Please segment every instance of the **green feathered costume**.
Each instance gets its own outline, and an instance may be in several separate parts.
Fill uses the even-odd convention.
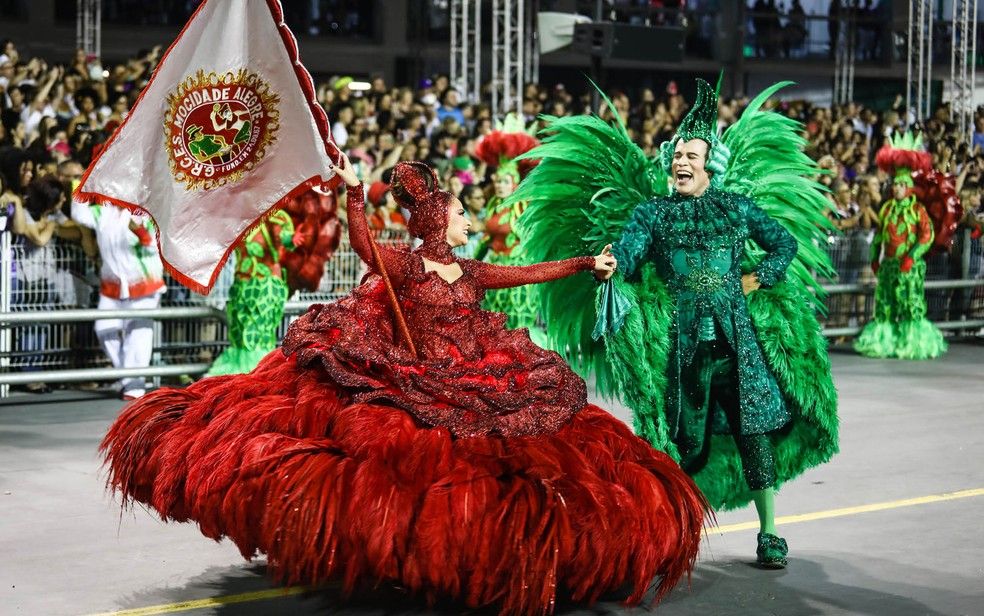
[[[574,277],[539,286],[542,310],[546,318],[551,346],[584,375],[593,374],[600,393],[620,399],[633,410],[635,431],[655,447],[681,459],[671,432],[687,418],[677,417],[680,354],[707,325],[707,309],[714,317],[711,327],[731,329],[710,301],[705,310],[680,318],[680,293],[708,290],[734,310],[733,331],[724,332],[737,350],[738,373],[756,376],[741,387],[743,414],[764,391],[766,422],[782,422],[782,428],[769,433],[775,462],[776,486],[829,459],[837,450],[836,393],[831,380],[829,359],[815,312],[822,307],[822,291],[813,274],[831,276],[830,260],[821,249],[831,224],[823,214],[828,205],[816,180],[818,168],[802,151],[801,126],[793,120],[760,107],[787,82],[774,85],[755,98],[741,118],[719,139],[713,133],[717,97],[709,85],[699,80],[698,101],[677,135],[693,139],[701,123],[711,146],[707,169],[713,172],[711,188],[699,198],[685,199],[669,193],[667,171],[676,139],[664,145],[661,157],[652,161],[631,141],[621,120],[611,125],[594,116],[548,117],[542,145],[523,156],[541,160],[510,199],[530,203],[519,224],[527,259],[534,262],[598,253],[603,246],[623,236],[631,221],[654,232],[657,245],[667,234],[713,236],[736,242],[741,265],[715,272],[692,270],[689,280],[669,280],[651,242],[638,254],[629,241],[616,247],[620,270],[631,264],[632,276],[619,274],[599,288]],[[714,508],[727,509],[745,506],[753,496],[743,474],[735,437],[714,430],[706,462],[692,475]],[[757,272],[763,287],[736,304],[733,295],[742,273]],[[686,262],[714,263],[714,254],[687,255],[685,250],[676,256]],[[797,245],[791,251],[780,240],[791,235]],[[697,118],[694,111],[713,108],[713,116]],[[771,244],[768,257],[752,239]],[[719,217],[692,205],[712,205]],[[603,343],[592,336],[605,333]]]
[[[236,277],[229,291],[229,297],[226,307],[229,338],[230,345],[216,358],[206,376],[215,376],[251,372],[267,354],[278,346],[277,330],[283,319],[285,304],[290,294],[280,262],[282,250],[294,250],[294,226],[290,215],[285,210],[277,210],[247,234],[245,239],[236,248]]]
[[[875,295],[874,318],[865,327],[853,345],[860,354],[873,358],[930,359],[943,355],[948,347],[940,330],[926,318],[927,308],[924,287],[927,266],[924,257],[933,245],[934,227],[925,207],[918,202],[912,190],[914,185],[912,171],[931,171],[932,157],[923,149],[922,136],[906,133],[889,139],[876,155],[876,162],[881,169],[894,175],[893,184],[904,187],[910,193],[902,199],[891,198],[880,208],[878,229],[871,246],[871,262],[878,279]]]

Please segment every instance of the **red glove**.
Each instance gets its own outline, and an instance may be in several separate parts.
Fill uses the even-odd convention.
[[[880,266],[880,262],[877,260],[875,260],[871,262],[871,268],[874,274],[877,275]]]
[[[131,229],[131,230],[138,238],[141,244],[145,247],[149,247],[153,243],[153,239],[148,231],[145,227],[141,226],[137,226]]]
[[[900,271],[906,273],[910,271],[914,264],[913,258],[906,256],[901,260]]]

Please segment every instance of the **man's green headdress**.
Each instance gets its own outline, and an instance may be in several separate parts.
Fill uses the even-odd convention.
[[[717,138],[718,102],[718,91],[712,88],[708,82],[702,79],[696,79],[697,93],[695,102],[688,113],[682,121],[677,131],[677,135],[684,141],[696,139],[701,139],[712,145]],[[720,87],[720,78],[717,85]]]
[[[718,106],[719,92],[723,76],[723,72],[719,77],[716,88],[712,89],[709,83],[702,79],[697,79],[697,94],[694,104],[682,121],[674,137],[660,145],[660,163],[666,172],[670,172],[675,147],[678,142],[700,139],[706,142],[709,146],[706,168],[711,174],[711,185],[718,188],[723,184],[731,151],[722,143],[717,134]]]

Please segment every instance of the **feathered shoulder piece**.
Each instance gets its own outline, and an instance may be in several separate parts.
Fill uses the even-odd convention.
[[[932,252],[948,252],[952,247],[954,235],[964,215],[964,210],[955,188],[955,181],[953,176],[934,169],[926,171],[917,171],[912,174],[916,199],[924,207],[933,223],[934,229]]]
[[[796,239],[799,246],[796,257],[787,272],[787,280],[804,289],[809,289],[820,310],[824,293],[816,277],[833,277],[833,267],[825,249],[827,233],[836,232],[825,213],[830,207],[818,178],[824,172],[804,152],[806,142],[802,134],[802,125],[793,119],[766,108],[768,100],[792,82],[779,82],[767,88],[752,100],[737,122],[728,128],[721,139],[731,155],[723,183],[723,189],[750,197],[755,204],[785,227]],[[758,247],[749,244],[747,253],[755,260],[762,254]]]

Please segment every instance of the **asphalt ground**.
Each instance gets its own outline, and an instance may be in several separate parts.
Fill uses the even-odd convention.
[[[873,361],[845,352],[832,352],[835,380],[840,394],[841,452],[831,463],[811,470],[782,489],[776,499],[781,531],[790,544],[790,567],[780,572],[753,568],[756,526],[753,508],[718,514],[718,528],[709,529],[695,573],[655,609],[657,616],[797,615],[984,615],[984,344],[955,344],[943,359],[927,362]],[[144,616],[154,614],[222,615],[311,614],[461,614],[453,604],[431,608],[393,588],[370,589],[343,602],[333,587],[316,591],[276,588],[266,579],[262,560],[245,563],[231,543],[206,540],[191,524],[165,524],[144,508],[125,512],[105,493],[96,446],[123,403],[91,393],[63,391],[45,395],[16,394],[0,403],[0,614]],[[557,614],[646,614],[648,608],[623,608],[614,597],[588,607],[559,602]],[[622,419],[630,417],[626,408],[602,403]]]

